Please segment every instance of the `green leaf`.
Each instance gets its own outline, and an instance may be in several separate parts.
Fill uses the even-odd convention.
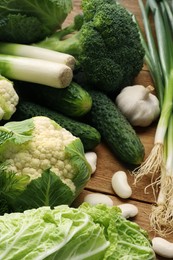
[[[102,228],[94,223],[94,221],[85,213],[80,210],[68,207],[67,205],[62,205],[52,210],[48,207],[43,207],[26,211],[23,213],[18,213],[6,215],[0,217],[0,260],[8,260],[12,258],[14,260],[24,259],[28,260],[43,259],[51,260],[55,259],[62,260],[72,260],[76,259],[98,260],[103,259],[105,252],[109,245],[109,241],[106,240]]]
[[[104,260],[118,260],[122,259],[145,260],[155,260],[155,255],[150,242],[147,231],[143,230],[139,225],[131,221],[125,219],[120,213],[119,209],[116,207],[108,207],[103,204],[99,204],[94,207],[86,203],[82,203],[80,209],[90,215],[94,221],[94,222],[98,224],[104,228],[105,236],[111,243],[105,254]]]
[[[21,0],[0,0],[0,40],[4,42],[11,41],[9,42],[28,43],[33,43],[43,39],[47,36],[53,33],[56,29],[60,29],[67,16],[72,9],[72,0]]]
[[[0,145],[2,145],[6,143],[8,141],[14,142],[16,144],[21,144],[26,142],[32,139],[32,132],[34,128],[34,123],[32,118],[29,119],[21,121],[11,122],[6,123],[5,125],[0,127]]]
[[[5,164],[0,164],[0,214],[4,214],[5,212],[9,212],[13,210],[13,204],[16,199],[25,189],[29,181],[29,177],[25,175],[16,175],[16,173],[7,171],[7,168]]]
[[[37,208],[41,206],[48,206],[53,207],[62,204],[71,204],[74,198],[74,194],[70,188],[64,183],[63,182],[59,176],[58,176],[50,170],[48,169],[42,173],[42,176],[38,178],[31,181],[24,191],[17,200],[16,203],[15,208],[18,209],[22,210],[34,208]]]
[[[68,155],[70,159],[76,174],[74,175],[72,179],[75,186],[77,190],[76,191],[76,196],[79,194],[86,184],[86,183],[89,179],[91,175],[91,168],[87,161],[86,160],[84,153],[84,149],[82,144],[81,146],[81,140],[78,138],[77,138],[66,147],[66,151],[67,157]]]

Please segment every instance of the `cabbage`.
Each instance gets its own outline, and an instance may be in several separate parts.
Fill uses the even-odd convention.
[[[40,40],[51,34],[57,30],[61,28],[62,24],[72,9],[72,0],[11,0],[0,0],[0,40],[20,43],[32,43]]]
[[[0,216],[0,260],[42,260],[40,259],[55,260],[105,260],[122,259],[131,260],[135,259],[146,260],[155,259],[155,255],[152,248],[146,232],[140,228],[137,224],[131,222],[122,217],[120,209],[116,207],[110,207],[100,204],[95,206],[91,206],[85,202],[78,208],[73,208],[63,204],[52,209],[49,207],[42,207],[35,209],[27,210],[22,213],[13,213]]]

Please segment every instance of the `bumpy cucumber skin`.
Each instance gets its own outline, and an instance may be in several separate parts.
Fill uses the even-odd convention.
[[[12,118],[12,120],[23,120],[36,116],[46,116],[50,118],[69,131],[75,136],[80,138],[83,144],[85,152],[93,149],[99,144],[101,140],[101,136],[99,132],[93,127],[89,125],[75,120],[67,117],[59,113],[42,106],[32,102],[28,101],[20,101],[17,107],[17,111],[15,113]]]
[[[17,82],[15,86],[16,89],[19,95],[19,96],[23,96],[26,100],[36,103],[53,110],[63,114],[63,115],[76,118],[80,117],[86,114],[90,111],[92,104],[92,99],[88,92],[78,84],[75,82],[71,82],[71,84],[67,87],[62,89],[52,88],[48,86],[40,85],[38,84],[36,85],[32,83]]]
[[[103,93],[98,91],[90,90],[89,92],[92,97],[93,103],[92,108],[90,112],[90,117],[91,123],[100,133],[105,142],[117,157],[122,161],[128,163],[132,165],[139,165],[143,161],[145,152],[144,147],[140,140],[140,139],[133,128],[127,120],[117,108],[111,99]]]

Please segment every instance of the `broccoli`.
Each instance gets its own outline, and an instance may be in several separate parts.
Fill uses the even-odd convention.
[[[43,39],[57,30],[61,28],[61,26],[69,12],[72,10],[72,0],[44,0],[40,1],[36,0],[1,0],[0,5],[0,40],[3,41],[29,44]]]
[[[71,25],[59,31],[42,41],[36,43],[36,45],[46,48],[71,54],[75,57],[86,78],[89,83],[99,89],[108,93],[113,92],[118,92],[125,86],[131,83],[141,70],[143,65],[144,57],[144,50],[141,43],[138,27],[133,18],[133,15],[129,11],[114,0],[82,0],[82,16],[77,15]],[[68,35],[69,37],[63,38]]]

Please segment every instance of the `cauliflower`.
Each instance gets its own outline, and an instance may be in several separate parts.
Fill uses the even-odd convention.
[[[0,153],[1,171],[0,178],[5,178],[5,183],[7,182],[13,192],[17,192],[17,196],[13,198],[13,202],[10,202],[10,207],[15,205],[15,209],[18,209],[19,201],[23,208],[24,209],[48,205],[50,206],[54,206],[62,204],[70,204],[84,187],[91,175],[91,168],[85,157],[83,145],[80,139],[72,135],[70,132],[63,128],[54,121],[44,116],[38,116],[22,121],[10,122],[1,127],[0,128]],[[5,191],[9,196],[9,190]],[[34,193],[34,199],[31,198]],[[5,189],[4,186],[0,188]]]
[[[9,120],[16,110],[16,107],[19,101],[19,98],[15,90],[11,81],[0,75],[0,119]]]

